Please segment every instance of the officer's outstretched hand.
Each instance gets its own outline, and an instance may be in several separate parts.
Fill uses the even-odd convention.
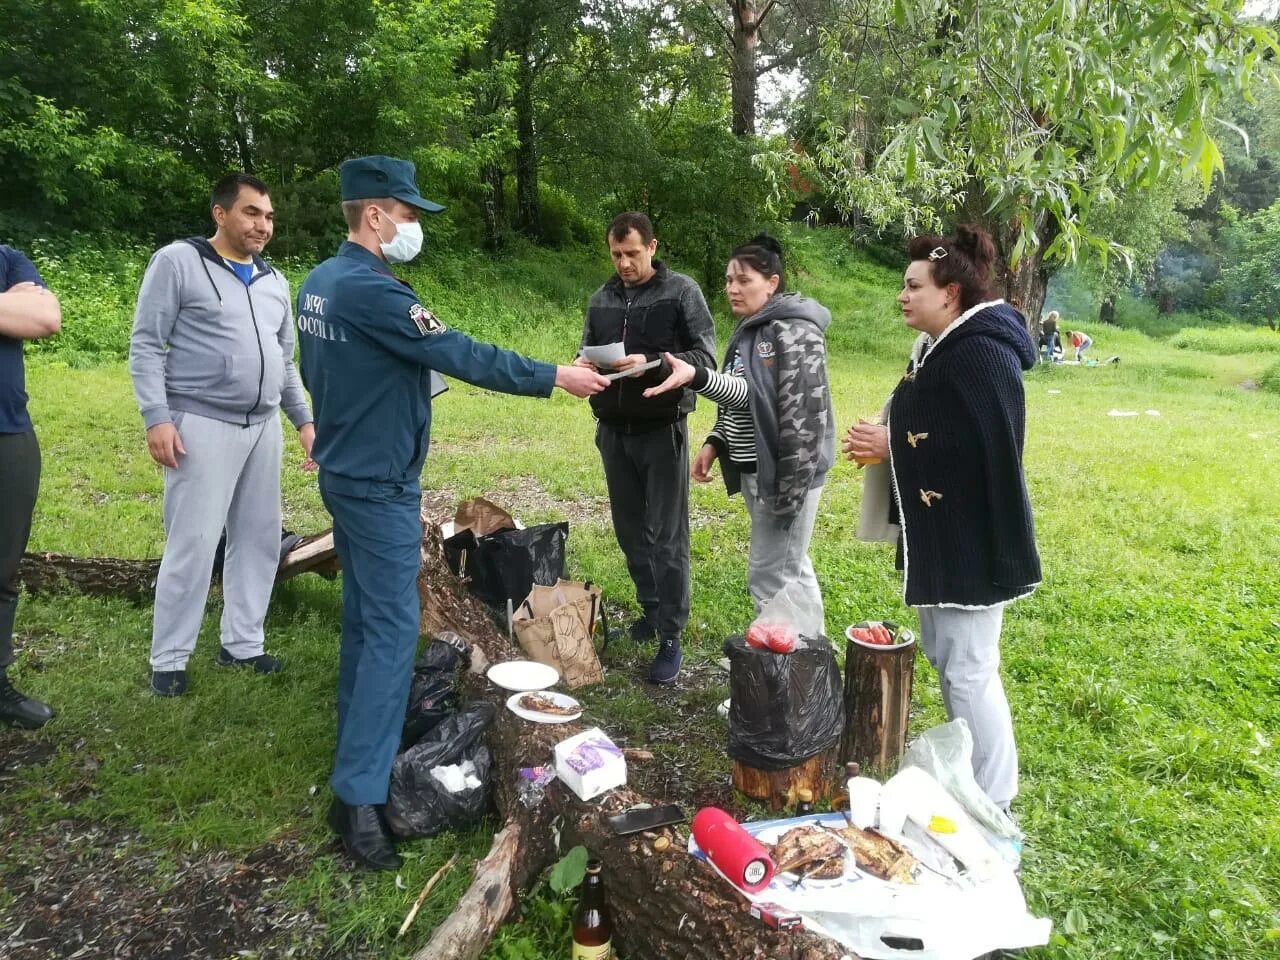
[[[555,385],[576,397],[582,398],[591,396],[600,392],[610,386],[610,381],[593,369],[584,366],[570,365],[561,365],[557,367]]]

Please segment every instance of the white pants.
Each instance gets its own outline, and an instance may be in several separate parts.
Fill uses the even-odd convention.
[[[1017,753],[1010,710],[999,674],[1000,657],[999,644],[1003,613],[1003,606],[974,610],[943,607],[917,607],[921,625],[920,643],[929,661],[938,672],[944,705],[949,719],[964,718],[972,735],[974,776],[978,784],[998,806],[1007,807],[1016,794],[1018,787]]]
[[[187,455],[179,455],[178,469],[164,468],[165,486],[163,516],[167,540],[157,580],[150,665],[161,671],[182,670],[193,652],[204,614],[216,548],[224,528],[228,534],[223,570],[224,609],[221,621],[221,643],[235,659],[243,659],[264,653],[263,626],[279,562],[281,522],[280,473],[283,439],[278,415],[247,427],[181,412],[175,414],[175,424]]]
[[[787,584],[795,582],[802,587],[820,622],[824,622],[822,595],[808,551],[822,491],[821,487],[809,491],[798,515],[788,524],[783,524],[759,498],[756,475],[744,473],[741,478],[741,490],[751,522],[748,568],[748,587],[758,613],[762,604],[771,599]]]

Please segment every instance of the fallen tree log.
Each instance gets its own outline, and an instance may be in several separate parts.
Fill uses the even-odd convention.
[[[615,947],[625,957],[665,960],[767,957],[773,960],[832,960],[849,955],[836,942],[807,932],[789,933],[770,931],[747,913],[747,902],[705,864],[687,855],[688,828],[666,828],[652,833],[621,837],[614,834],[604,818],[645,800],[631,788],[616,789],[595,802],[584,803],[556,780],[539,800],[529,805],[521,800],[519,768],[550,763],[554,744],[584,728],[578,723],[551,726],[524,721],[504,708],[508,692],[496,689],[475,672],[465,681],[465,696],[493,701],[499,712],[488,736],[495,774],[495,801],[501,826],[488,855],[477,865],[475,879],[450,918],[438,927],[429,942],[415,954],[415,960],[477,960],[500,923],[547,868],[571,847],[581,844],[606,864],[608,901],[615,923]],[[453,630],[481,652],[483,662],[496,663],[522,656],[445,564],[435,523],[446,518],[425,510],[423,567],[419,579],[424,634]],[[635,751],[630,762],[643,762],[643,752]],[[660,836],[668,838],[666,845],[653,843]]]
[[[24,554],[19,564],[18,579],[31,594],[54,593],[68,589],[93,596],[117,596],[141,603],[153,598],[160,559],[127,559],[107,557],[82,557],[48,552]],[[305,537],[282,558],[276,576],[276,584],[304,573],[312,572],[331,578],[340,570],[331,529],[318,535]]]
[[[133,560],[113,558],[85,558],[53,553],[25,553],[19,563],[18,579],[31,594],[51,593],[69,589],[95,596],[120,596],[135,602],[142,602],[152,597],[160,563],[159,559],[145,560]]]

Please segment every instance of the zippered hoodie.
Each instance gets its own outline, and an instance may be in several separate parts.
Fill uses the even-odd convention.
[[[195,237],[170,243],[153,254],[139,291],[130,346],[129,369],[145,427],[172,421],[174,413],[180,411],[245,426],[266,420],[282,408],[295,428],[313,421],[293,359],[294,333],[288,280],[258,256],[254,256],[254,276],[246,286],[205,238]]]
[[[647,361],[662,360],[658,367],[634,377],[622,378],[589,399],[595,417],[625,431],[643,432],[672,423],[694,410],[695,396],[693,390],[684,389],[646,398],[642,391],[663,382],[671,373],[662,355],[666,351],[695,366],[713,366],[716,349],[714,323],[700,288],[694,279],[670,270],[662,261],[654,260],[655,274],[642,286],[626,287],[617,273],[597,290],[589,299],[581,346],[596,346],[622,341],[627,354],[643,353]]]
[[[1022,374],[1036,365],[1037,351],[1021,315],[1004,301],[992,301],[971,307],[935,339],[922,335],[917,341],[906,373],[890,398],[888,423],[891,471],[903,536],[904,598],[908,605],[978,609],[1002,604],[1029,594],[1042,579],[1033,519],[1022,462],[1026,413]]]
[[[825,332],[832,320],[828,308],[796,293],[773,296],[761,310],[741,322],[730,339],[726,354],[726,368],[736,354],[742,357],[749,386],[749,405],[755,429],[757,458],[756,477],[760,497],[772,505],[774,515],[786,519],[797,516],[809,491],[821,487],[834,460],[835,425],[826,365]],[[732,476],[727,460],[721,464],[730,493],[736,492],[738,477]]]

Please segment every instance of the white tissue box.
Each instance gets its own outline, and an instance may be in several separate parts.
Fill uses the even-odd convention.
[[[592,728],[558,743],[554,749],[556,771],[559,778],[582,800],[589,800],[626,783],[626,764],[621,751],[601,729]]]

